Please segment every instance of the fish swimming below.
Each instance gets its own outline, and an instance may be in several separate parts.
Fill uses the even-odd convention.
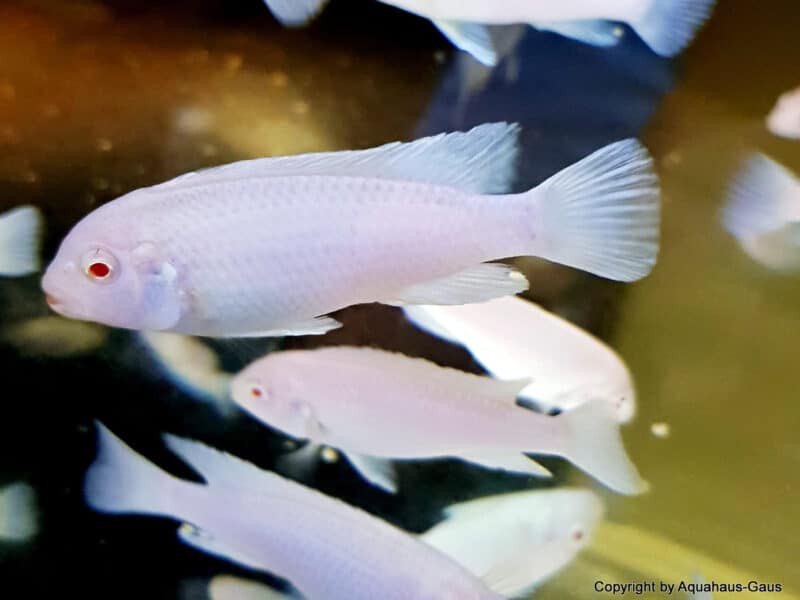
[[[494,66],[498,60],[498,52],[486,26],[526,23],[538,29],[547,30],[596,46],[612,46],[618,43],[621,34],[620,21],[629,24],[649,47],[659,55],[674,56],[685,48],[712,12],[716,0],[614,0],[603,2],[592,0],[566,0],[559,2],[548,0],[432,0],[379,0],[385,3],[429,19],[458,48],[469,53],[483,65]],[[303,26],[323,9],[328,0],[264,0],[277,19],[287,26]]]
[[[746,253],[756,261],[773,270],[787,272],[800,270],[800,179],[779,163],[760,153],[750,156],[730,186],[728,202],[723,210],[722,219],[725,229],[737,239]]]
[[[38,208],[26,205],[12,209],[0,215],[0,276],[21,276],[30,274],[38,270],[40,262],[39,247],[42,225],[42,216]]]
[[[0,542],[9,543],[7,542],[19,543],[26,542],[36,535],[39,529],[36,502],[36,494],[34,490],[29,484],[22,482],[15,482],[0,489]]]
[[[206,552],[286,578],[305,598],[339,600],[410,600],[494,600],[501,597],[450,558],[412,536],[363,511],[196,442],[165,435],[167,445],[202,475],[205,485],[175,478],[132,450],[102,425],[98,425],[98,455],[85,477],[84,493],[88,504],[96,510],[113,514],[141,514],[171,518],[187,523],[182,540]]]
[[[257,418],[288,435],[339,449],[366,480],[390,492],[397,488],[389,459],[411,460],[456,457],[489,468],[545,477],[550,473],[522,453],[562,456],[612,489],[632,495],[648,489],[625,452],[612,408],[604,400],[593,400],[553,418],[518,406],[514,400],[529,380],[500,381],[439,366],[429,361],[375,349],[342,346],[306,351],[285,351],[269,353],[236,375],[231,385],[233,400]]]
[[[353,304],[375,302],[390,304],[463,304],[516,293],[528,288],[526,277],[506,265],[486,262],[509,256],[536,255],[616,280],[631,281],[645,276],[654,266],[658,250],[659,190],[649,154],[635,139],[614,143],[569,166],[527,193],[504,195],[513,177],[519,127],[504,123],[481,125],[466,133],[443,134],[405,144],[396,143],[369,150],[316,154],[246,161],[191,174],[116,199],[85,216],[67,235],[41,281],[51,307],[61,315],[130,329],[157,330],[210,337],[263,337],[293,334],[320,334],[341,325],[325,314]]]
[[[498,378],[507,380],[530,378],[530,383],[518,394],[544,413],[554,409],[568,410],[589,400],[599,398],[609,403],[620,422],[629,422],[635,414],[635,393],[630,373],[621,358],[608,346],[571,323],[522,298],[509,296],[482,303],[457,306],[411,306],[403,308],[407,317],[416,325],[432,334],[467,348],[478,363]]]

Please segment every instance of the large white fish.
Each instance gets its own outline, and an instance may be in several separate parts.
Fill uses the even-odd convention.
[[[66,316],[132,329],[150,329],[205,336],[258,336],[323,333],[340,325],[325,314],[355,303],[380,302],[391,304],[463,304],[516,293],[527,288],[526,278],[508,266],[484,262],[510,256],[533,254],[614,279],[629,281],[645,276],[655,263],[658,247],[659,207],[658,185],[648,153],[635,139],[613,143],[558,173],[529,192],[513,195],[485,196],[508,190],[517,149],[518,126],[499,123],[477,127],[469,132],[435,136],[407,144],[396,143],[369,150],[259,159],[186,175],[160,185],[134,191],[95,210],[78,223],[65,238],[41,282],[53,309]]]
[[[781,95],[766,119],[767,128],[775,135],[791,139],[796,139],[800,140],[800,86]]]
[[[684,49],[692,40],[698,28],[706,21],[713,9],[716,0],[612,0],[602,2],[591,0],[379,0],[385,3],[427,18],[457,47],[471,54],[484,65],[493,66],[498,58],[486,25],[503,25],[525,23],[597,46],[611,46],[618,42],[620,33],[617,21],[630,25],[653,51],[664,56],[674,56]],[[323,8],[328,0],[263,0],[272,12],[285,26],[303,26]]]
[[[41,212],[34,206],[21,206],[10,210],[0,215],[0,276],[20,276],[32,273],[39,269],[39,246],[42,223]]]
[[[569,563],[591,541],[593,532],[605,512],[600,497],[588,490],[564,488],[512,493],[482,498],[451,506],[446,509],[447,519],[436,525],[421,536],[424,541],[451,557],[490,584],[493,589],[511,598],[525,595]]]
[[[746,253],[756,261],[772,269],[784,271],[794,271],[800,269],[800,179],[780,164],[762,154],[755,154],[749,158],[731,186],[728,202],[722,216],[724,227],[735,236]]]
[[[36,506],[36,495],[34,490],[29,484],[22,482],[17,482],[0,488],[0,542],[24,542],[36,535],[38,528],[38,518]]]
[[[457,306],[411,306],[404,309],[408,318],[426,331],[467,348],[476,360],[497,378],[508,380],[529,377],[531,382],[518,394],[544,411],[555,408],[563,410],[572,408],[591,399],[602,398],[612,406],[620,422],[628,422],[635,414],[635,394],[630,374],[622,359],[609,347],[583,330],[530,302],[518,297],[504,297],[483,303]]]
[[[273,352],[251,364],[236,376],[231,385],[233,400],[259,419],[289,435],[340,449],[367,480],[391,492],[395,489],[391,466],[385,459],[422,459],[456,457],[488,467],[534,475],[547,475],[547,471],[522,454],[527,453],[563,456],[617,492],[641,493],[646,487],[624,450],[613,410],[602,400],[593,401],[555,417],[544,416],[517,405],[514,400],[529,380],[501,381],[439,366],[426,360],[370,348],[330,347],[307,351]]]
[[[164,436],[169,447],[203,476],[205,485],[175,478],[140,456],[104,427],[99,426],[99,454],[85,477],[85,493],[88,504],[94,509],[113,514],[123,513],[162,516],[189,523],[197,535],[183,539],[203,550],[286,578],[306,599],[345,600],[492,600],[501,598],[457,563],[414,537],[365,512],[204,445],[171,436]]]

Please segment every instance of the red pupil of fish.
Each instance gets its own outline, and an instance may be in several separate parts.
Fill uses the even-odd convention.
[[[99,278],[103,278],[107,277],[110,273],[111,269],[107,264],[101,262],[92,263],[89,267],[89,271],[94,277]]]
[[[575,540],[576,541],[580,541],[583,537],[583,532],[579,530],[573,533],[573,537]]]
[[[254,397],[261,397],[263,394],[262,390],[259,388],[254,388],[256,387],[252,388],[251,392]]]

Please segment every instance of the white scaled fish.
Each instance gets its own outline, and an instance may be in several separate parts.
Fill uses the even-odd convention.
[[[496,64],[498,57],[486,25],[503,25],[525,23],[597,46],[610,46],[618,43],[620,32],[616,22],[624,22],[631,26],[652,50],[663,56],[675,56],[690,43],[699,27],[706,21],[713,9],[716,0],[610,0],[602,2],[595,0],[566,0],[558,2],[553,0],[379,0],[385,3],[427,18],[457,47],[471,54],[479,61],[488,66]],[[328,0],[263,0],[272,12],[285,26],[303,26],[323,8]]]
[[[436,365],[426,360],[370,348],[332,347],[314,350],[273,352],[251,364],[235,377],[231,385],[234,401],[261,420],[291,436],[340,449],[366,480],[391,492],[395,487],[391,467],[385,459],[415,460],[448,457],[455,457],[496,469],[541,476],[549,473],[522,453],[563,456],[617,492],[632,494],[645,491],[646,485],[625,453],[613,409],[603,400],[594,400],[553,418],[516,405],[515,399],[528,380],[499,381]]]
[[[308,600],[494,600],[501,598],[454,561],[410,535],[365,512],[198,443],[166,435],[167,445],[202,475],[206,485],[178,479],[138,455],[104,427],[99,426],[99,454],[85,477],[85,497],[93,509],[114,514],[142,514],[167,517],[187,522],[195,533],[182,539],[207,552],[269,572],[288,580]]]
[[[591,540],[594,529],[603,516],[604,510],[600,497],[588,490],[563,488],[559,489],[511,493],[483,498],[451,506],[446,509],[446,519],[422,535],[421,539],[449,556],[489,583],[497,591],[508,597],[518,597],[528,593],[569,563]]]
[[[800,180],[783,166],[762,154],[755,154],[749,158],[744,167],[734,180],[729,193],[729,199],[722,216],[724,226],[737,240],[750,257],[769,268],[782,271],[795,271],[800,269]]]
[[[36,493],[28,483],[18,482],[0,488],[0,542],[24,542],[36,535],[38,528],[38,521],[36,505]]]
[[[34,206],[19,206],[0,215],[0,276],[20,276],[32,273],[39,269],[39,247],[42,223],[41,212]]]
[[[800,140],[800,87],[796,88],[781,95],[766,119],[767,128],[775,135],[787,138]]]
[[[407,317],[418,326],[433,334],[467,348],[475,359],[497,378],[508,380],[530,377],[531,382],[518,394],[544,411],[555,408],[563,410],[572,408],[591,399],[603,399],[612,406],[620,422],[628,422],[635,414],[635,393],[629,371],[619,356],[610,348],[581,329],[532,303],[518,297],[505,297],[483,303],[457,306],[411,306],[404,309]]]
[[[393,304],[462,304],[517,293],[527,288],[526,278],[506,265],[485,262],[516,255],[535,255],[618,280],[631,281],[645,276],[654,265],[658,249],[659,192],[649,153],[635,140],[625,140],[605,147],[560,172],[532,190],[521,194],[486,196],[507,191],[513,174],[519,128],[498,122],[477,127],[466,133],[443,134],[407,144],[396,143],[369,150],[306,155],[245,161],[184,176],[153,187],[134,191],[91,212],[68,233],[41,281],[51,307],[63,315],[119,327],[221,337],[320,334],[341,325],[325,314],[352,304],[374,302]]]

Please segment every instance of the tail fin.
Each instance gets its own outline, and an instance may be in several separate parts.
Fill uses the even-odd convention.
[[[630,24],[637,33],[653,51],[660,55],[670,57],[675,56],[690,44],[697,31],[709,17],[714,7],[716,0],[653,0],[642,18]]]
[[[640,476],[636,468],[625,451],[612,407],[603,400],[593,400],[583,404],[559,417],[564,419],[568,429],[565,455],[574,464],[613,490],[625,494],[636,494],[646,492],[649,486]]]
[[[744,167],[731,186],[728,203],[724,210],[722,218],[724,227],[739,240],[747,240],[777,230],[792,221],[800,221],[800,180],[781,165],[762,154],[756,154],[749,158]]]
[[[0,275],[16,276],[25,275],[37,271],[40,265],[39,254],[39,241],[41,225],[41,215],[38,209],[32,206],[21,206],[0,215]]]
[[[161,469],[134,451],[100,423],[96,423],[98,431],[97,457],[87,472],[84,483],[84,493],[88,505],[97,511],[115,514],[124,513],[131,513],[172,516],[177,512],[174,500],[174,490],[184,483]]]
[[[328,0],[264,0],[266,5],[277,19],[286,27],[297,27],[304,26],[316,16],[324,7]]]
[[[35,503],[35,492],[29,484],[21,482],[17,482],[0,490],[0,540],[4,541],[21,542],[28,540],[35,535],[38,529],[37,513]]]
[[[634,281],[647,275],[655,264],[658,252],[660,209],[658,181],[648,152],[636,139],[628,139],[608,145],[556,174],[528,193],[537,206],[541,219],[540,238],[535,241],[535,255],[618,281]]]

